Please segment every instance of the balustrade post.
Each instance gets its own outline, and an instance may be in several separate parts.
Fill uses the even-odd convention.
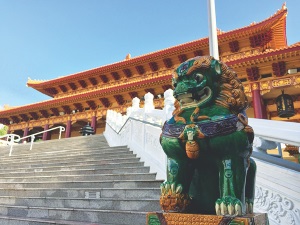
[[[137,110],[141,107],[139,106],[140,104],[140,99],[136,97],[132,99],[132,107],[133,111]]]
[[[252,95],[253,103],[254,113],[254,117],[260,119],[267,119],[267,114],[265,105],[264,105],[262,97],[260,93],[260,87],[259,83],[253,83],[252,86]]]
[[[166,115],[166,120],[170,119],[172,116],[172,114],[175,109],[174,105],[175,99],[173,95],[173,90],[171,89],[169,89],[164,92],[164,106],[163,110],[165,111]]]
[[[146,94],[145,95],[145,103],[144,108],[145,112],[148,112],[154,109],[155,109],[154,102],[153,103],[154,95],[149,92]]]

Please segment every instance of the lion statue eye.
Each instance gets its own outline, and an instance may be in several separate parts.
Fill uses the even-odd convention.
[[[194,76],[195,80],[199,83],[204,79],[204,76],[202,74],[198,73],[197,72]]]

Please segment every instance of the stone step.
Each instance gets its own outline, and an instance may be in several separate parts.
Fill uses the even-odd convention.
[[[102,224],[96,223],[84,222],[72,221],[56,220],[46,219],[36,218],[22,217],[2,216],[0,214],[0,224],[3,225],[114,225],[112,224],[106,224],[100,223]]]
[[[64,159],[63,157],[59,158],[54,157],[54,156],[41,159],[39,158],[32,159],[12,160],[6,160],[2,162],[1,161],[1,165],[6,166],[6,165],[25,164],[23,165],[30,164],[36,164],[37,162],[41,164],[41,163],[45,164],[54,163],[66,163],[71,161],[72,162],[86,162],[99,160],[98,161],[113,159],[115,159],[136,158],[136,155],[131,152],[127,152],[123,153],[123,152],[119,154],[111,154],[105,153],[107,154],[92,155],[92,154],[84,156],[79,155],[77,156],[66,156]]]
[[[101,165],[109,163],[122,163],[135,162],[139,162],[140,159],[135,157],[130,156],[132,157],[118,158],[109,159],[95,160],[93,159],[83,162],[79,160],[80,161],[61,162],[55,162],[41,163],[38,161],[34,163],[30,164],[26,165],[28,164],[23,165],[22,163],[22,168],[35,168],[55,166],[61,166],[88,165]],[[0,169],[6,169],[11,168],[9,169],[16,168],[20,168],[20,164],[17,162],[9,164],[3,164],[5,163],[0,164]]]
[[[135,198],[148,199],[158,199],[160,195],[160,187],[152,188],[147,188],[149,187],[143,188],[60,188],[62,187],[56,188],[37,188],[10,189],[4,188],[0,188],[0,196],[5,196],[28,197],[34,197],[38,196],[43,197],[57,197],[84,198],[88,196],[100,196],[100,198],[122,198],[131,199]]]
[[[141,167],[145,164],[142,162],[124,162],[120,163],[112,162],[114,163],[100,164],[96,164],[98,165],[92,164],[76,165],[60,166],[55,166],[27,168],[12,168],[14,169],[8,168],[4,168],[0,170],[3,172],[15,172],[13,171],[20,172],[33,172],[52,171],[68,171],[84,169],[113,169],[127,167]]]
[[[102,199],[100,198],[96,199],[96,198],[92,199],[84,198],[68,198],[46,197],[26,197],[2,196],[0,199],[1,205],[5,206],[8,205],[12,205],[32,207],[39,207],[62,208],[73,208],[90,209],[111,210],[115,210],[146,211],[156,211],[160,210],[160,207],[158,199],[124,199],[106,198]]]
[[[73,175],[94,174],[113,174],[134,173],[145,173],[149,172],[149,167],[145,167],[139,166],[141,167],[127,167],[112,169],[114,168],[100,169],[82,169],[58,171],[41,171],[40,173],[38,169],[36,172],[31,170],[32,171],[25,172],[13,171],[5,173],[0,173],[0,177],[2,178],[7,177],[13,177],[40,176],[57,176],[57,175],[59,171],[59,175]]]
[[[122,173],[124,174],[97,174],[87,175],[87,174],[83,176],[81,175],[67,175],[45,176],[38,176],[16,177],[0,177],[0,182],[3,183],[15,182],[14,183],[20,182],[18,183],[27,182],[46,182],[50,180],[53,182],[70,181],[74,181],[72,182],[81,181],[87,181],[104,180],[108,181],[121,180],[151,180],[151,179],[155,180],[156,174],[144,173],[136,173],[128,174]]]
[[[149,172],[149,167],[144,167],[144,163],[139,160],[126,146],[110,148],[102,135],[80,137],[34,143],[33,150],[29,151],[30,143],[14,145],[13,156],[8,156],[9,148],[0,148],[2,156],[0,160],[0,224],[19,225],[71,224],[76,225],[133,225],[146,224],[146,211],[160,211],[159,201],[161,180],[155,180],[155,174]]]
[[[58,181],[52,182],[54,181],[42,182],[1,182],[0,184],[0,188],[12,189],[37,188],[156,188],[160,186],[160,184],[164,181],[152,180],[129,180],[99,181],[89,181],[83,180],[85,181]]]
[[[40,218],[54,220],[66,220],[104,224],[127,225],[145,225],[146,221],[146,216],[147,212],[123,210],[122,211],[114,210],[108,210],[86,209],[64,208],[36,207],[18,206],[12,206],[0,205],[0,215],[4,216],[15,217],[19,217]]]
[[[112,149],[104,148],[102,149],[98,148],[86,150],[87,149],[71,149],[61,150],[61,149],[54,151],[46,151],[46,150],[40,154],[35,153],[37,152],[32,151],[28,151],[24,154],[13,155],[11,156],[5,155],[1,158],[0,162],[17,160],[24,159],[34,159],[38,158],[41,159],[45,158],[46,159],[50,157],[50,158],[54,156],[57,158],[77,156],[84,155],[82,156],[98,155],[109,154],[116,155],[122,153],[129,152],[127,153],[132,153],[129,149],[125,148]]]

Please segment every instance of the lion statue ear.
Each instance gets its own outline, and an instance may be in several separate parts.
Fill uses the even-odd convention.
[[[211,63],[211,68],[215,74],[219,77],[222,73],[221,66],[220,62],[217,60],[213,59]]]

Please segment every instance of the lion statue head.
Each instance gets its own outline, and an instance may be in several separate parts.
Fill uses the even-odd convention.
[[[243,85],[237,77],[236,73],[225,64],[222,62],[217,60],[210,56],[197,56],[199,57],[192,58],[182,63],[175,71],[173,75],[172,81],[174,88],[174,96],[178,101],[182,109],[194,107],[200,107],[202,108],[207,107],[213,104],[219,105],[228,109],[233,113],[236,114],[246,109],[248,105],[248,101],[243,89]]]

